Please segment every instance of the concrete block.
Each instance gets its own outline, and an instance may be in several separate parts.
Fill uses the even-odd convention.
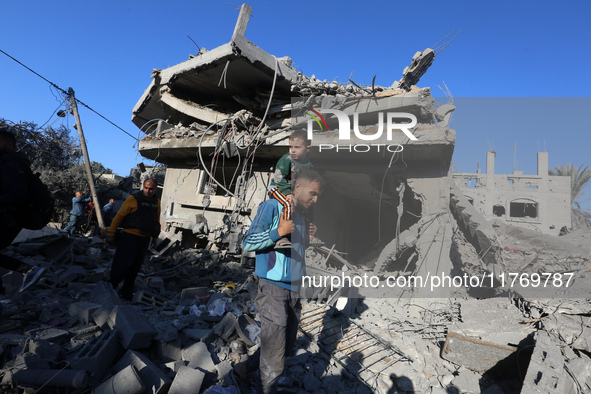
[[[63,272],[59,275],[59,279],[58,281],[61,286],[66,286],[70,283],[76,281],[87,273],[86,269],[80,266],[72,265],[67,268],[65,272]]]
[[[142,290],[135,293],[132,302],[134,304],[138,304],[148,306],[164,307],[168,304],[168,299],[146,291]]]
[[[129,349],[125,354],[117,363],[113,369],[118,372],[123,370],[129,366],[133,366],[137,371],[139,376],[145,385],[145,393],[147,394],[151,393],[156,394],[166,393],[172,382],[170,378],[153,363],[148,357],[141,353]]]
[[[203,342],[198,342],[182,350],[182,359],[189,362],[188,366],[192,368],[198,368],[204,372],[208,372],[215,373],[216,369],[209,351],[206,344]]]
[[[59,237],[48,243],[43,246],[40,251],[42,255],[54,264],[65,260],[73,246],[73,241],[65,237]]]
[[[181,341],[178,336],[175,340],[167,342],[159,341],[155,341],[156,353],[159,359],[166,363],[181,360],[182,356],[181,351]]]
[[[98,309],[102,305],[94,303],[85,301],[77,302],[69,305],[68,312],[70,316],[78,317],[79,321],[86,326],[89,323],[92,313]]]
[[[102,329],[108,329],[109,327],[108,325],[109,317],[114,307],[109,307],[103,305],[94,311],[91,316],[95,324]]]
[[[204,379],[205,375],[202,371],[185,366],[181,366],[178,371],[168,393],[169,394],[180,394],[199,393]]]
[[[451,385],[457,389],[461,393],[480,393],[481,391],[479,383],[479,379],[481,378],[481,375],[469,370],[465,368],[460,368],[458,371],[458,375],[452,380]]]
[[[177,361],[169,362],[164,364],[164,367],[169,369],[175,372],[176,373],[182,367],[187,366],[188,362],[183,360],[179,360]]]
[[[188,338],[195,339],[193,340],[205,342],[213,338],[213,330],[211,329],[191,329],[189,328],[182,331],[185,335]]]
[[[107,282],[102,281],[95,284],[90,296],[92,301],[100,304],[108,308],[108,307],[112,308],[116,305],[123,304],[117,293],[113,288],[111,284]]]
[[[238,319],[231,313],[226,313],[223,318],[220,322],[216,324],[213,330],[215,334],[221,337],[226,341],[233,335],[236,330],[236,327],[238,323]]]
[[[154,339],[164,342],[170,342],[176,340],[179,336],[177,327],[169,321],[162,319],[152,319],[151,321],[155,330],[157,331],[157,335]]]
[[[454,332],[449,332],[441,352],[441,357],[456,364],[463,366],[477,372],[483,373],[489,371],[503,361],[509,362],[508,358],[515,355],[517,348],[500,345],[464,336]],[[515,369],[512,365],[511,369]]]
[[[64,343],[68,341],[70,334],[68,331],[56,328],[48,328],[46,329],[37,329],[26,332],[26,334],[32,337],[38,341],[49,341],[55,343]]]
[[[94,325],[83,327],[71,330],[73,336],[70,341],[88,341],[93,338],[98,337],[102,334],[102,330],[98,326]]]
[[[228,376],[229,374],[233,369],[232,363],[228,360],[225,360],[215,365],[215,370],[216,368],[218,378]],[[230,382],[229,384],[234,384]]]
[[[140,394],[146,392],[146,387],[138,374],[137,369],[132,365],[130,365],[125,368],[109,379],[107,380],[97,387],[93,389],[92,394],[119,394],[123,393],[128,394]]]
[[[119,340],[119,332],[116,330],[106,330],[98,337],[90,339],[75,355],[72,364],[78,368],[86,370],[92,374],[92,381],[97,382],[103,377],[107,369],[119,355],[122,351]]]
[[[563,393],[567,380],[565,376],[564,367],[565,361],[559,346],[549,334],[541,330],[536,332],[534,337],[535,345],[524,380],[521,393]]]
[[[157,333],[149,321],[132,306],[128,305],[124,306],[119,305],[113,308],[109,317],[109,326],[113,329],[117,328],[120,332],[120,338],[122,346],[126,349],[142,349],[150,347],[152,339]]]
[[[208,287],[193,287],[191,288],[187,288],[183,289],[181,293],[179,305],[191,305],[196,299],[196,297],[206,297],[208,294]]]

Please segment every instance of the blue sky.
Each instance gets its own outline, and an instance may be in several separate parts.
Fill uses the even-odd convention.
[[[516,142],[518,169],[535,174],[538,146],[549,151],[550,167],[567,163],[591,165],[589,123],[585,117],[590,112],[591,64],[591,3],[587,1],[507,1],[485,2],[451,1],[368,1],[360,2],[282,2],[248,1],[254,10],[245,36],[266,51],[277,56],[290,56],[297,67],[307,75],[315,74],[318,78],[345,82],[353,72],[355,82],[369,84],[375,74],[378,85],[388,86],[400,78],[415,52],[432,46],[454,29],[464,31],[436,59],[418,85],[431,87],[435,95],[443,95],[436,86],[445,83],[456,98],[457,109],[452,125],[458,134],[454,162],[464,172],[475,172],[478,159],[483,164],[490,141],[497,152],[496,171],[504,174],[513,170],[513,149]],[[187,59],[198,50],[187,34],[201,47],[212,49],[229,41],[238,15],[236,8],[223,1],[168,1],[142,0],[89,2],[69,0],[43,1],[3,1],[3,20],[0,26],[0,48],[64,89],[74,88],[77,97],[136,137],[139,130],[131,122],[131,110],[150,82],[151,69],[169,67]],[[3,88],[1,117],[17,122],[23,120],[44,124],[59,105],[47,83],[0,53]],[[134,140],[82,106],[80,112],[91,158],[125,176],[142,158],[134,147]],[[463,99],[472,98],[554,97],[546,102],[519,100],[484,101]],[[591,209],[591,190],[589,186],[583,198],[587,209]],[[70,125],[75,122],[71,117],[63,121]]]

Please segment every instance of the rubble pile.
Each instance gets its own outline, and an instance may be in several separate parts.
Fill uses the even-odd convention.
[[[210,250],[186,249],[151,258],[146,262],[136,284],[137,290],[131,303],[123,302],[107,282],[113,250],[104,250],[100,238],[66,238],[59,234],[38,233],[16,241],[6,252],[30,264],[46,268],[44,276],[29,290],[18,292],[24,275],[11,272],[2,277],[11,297],[2,302],[0,333],[0,365],[2,376],[0,391],[49,392],[80,393],[91,388],[102,394],[110,384],[134,392],[180,393],[201,391],[238,393],[229,375],[233,365],[257,350],[256,282],[251,259],[238,260]],[[370,298],[348,298],[348,288],[312,293],[305,302],[295,356],[286,360],[286,373],[280,384],[290,392],[371,392],[484,393],[543,392],[584,392],[591,389],[591,342],[587,340],[591,314],[588,299],[527,299],[503,289],[493,289],[501,298],[478,299],[470,297],[468,289],[459,289],[452,298]],[[499,245],[515,245],[502,249],[501,256],[511,269],[511,264],[530,265],[533,256],[541,256],[543,265],[571,261],[570,270],[585,264],[590,250],[580,242],[590,235],[580,231],[562,237],[534,235],[520,228],[495,224]],[[315,273],[364,272],[347,261],[346,256],[333,247],[315,246],[307,249],[308,269]],[[472,260],[479,258],[472,245],[465,241],[455,243],[456,254]],[[307,317],[315,307],[322,311]]]
[[[83,393],[92,388],[95,393],[112,393],[110,387],[117,387],[116,392],[185,393],[189,392],[238,393],[237,389],[229,375],[233,364],[244,360],[258,348],[255,298],[257,286],[252,276],[253,266],[248,259],[244,263],[202,250],[186,249],[166,257],[153,257],[144,266],[138,278],[133,301],[123,302],[107,281],[113,250],[103,249],[103,241],[98,238],[67,238],[60,234],[30,233],[25,241],[12,244],[4,253],[33,265],[46,268],[44,275],[29,289],[19,292],[23,279],[23,274],[11,272],[2,276],[9,295],[1,302],[0,347],[1,392],[40,392]],[[294,392],[323,388],[329,393],[339,388],[346,392],[371,392],[354,377],[343,372],[343,368],[326,354],[318,353],[318,345],[300,333],[295,356],[285,361],[289,376],[281,380],[281,386]]]

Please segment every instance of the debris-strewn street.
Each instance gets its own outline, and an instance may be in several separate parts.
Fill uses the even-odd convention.
[[[67,238],[53,229],[24,233],[7,252],[23,261],[47,269],[31,287],[19,293],[24,276],[15,272],[3,276],[9,295],[3,300],[0,342],[3,392],[83,393],[92,388],[97,393],[108,393],[112,384],[121,392],[194,393],[238,393],[237,388],[229,376],[232,365],[257,350],[257,309],[253,302],[256,291],[252,262],[219,252],[187,248],[165,257],[153,256],[141,272],[133,302],[122,302],[106,281],[113,250],[103,249],[99,238]],[[505,393],[524,392],[585,392],[591,388],[591,349],[586,332],[589,328],[589,302],[582,299],[524,299],[515,293],[487,299],[476,299],[460,292],[453,298],[349,299],[349,307],[327,292],[322,299],[306,299],[295,356],[287,360],[285,377],[281,379],[281,388],[289,392],[467,392]],[[501,259],[509,264],[530,265],[534,257],[541,256],[538,264],[551,257],[564,270],[578,271],[585,275],[589,250],[582,246],[589,233],[575,232],[563,237],[530,238],[519,229],[495,228],[503,245],[515,245],[500,250]],[[310,248],[310,268],[331,270],[324,248]],[[471,246],[460,240],[454,242],[456,253],[464,257],[475,252]]]
[[[150,191],[150,218],[125,223],[120,215],[105,239],[90,232],[74,236],[53,226],[36,231],[23,230],[3,253],[37,268],[28,274],[0,269],[6,293],[0,300],[0,393],[170,393],[248,394],[254,392],[256,373],[241,381],[233,368],[260,348],[261,318],[256,302],[258,278],[255,274],[255,256],[273,250],[265,268],[291,280],[293,266],[279,266],[277,254],[293,262],[291,252],[281,252],[269,234],[290,219],[273,215],[275,228],[265,227],[268,246],[248,250],[243,241],[278,174],[274,167],[292,148],[293,128],[306,129],[310,166],[315,170],[314,209],[300,208],[300,238],[313,240],[297,254],[306,270],[300,295],[303,305],[294,357],[287,357],[278,390],[289,393],[591,393],[591,273],[591,228],[574,224],[568,177],[547,174],[548,152],[538,152],[538,174],[494,175],[494,151],[487,152],[487,173],[460,174],[450,170],[457,135],[449,123],[455,107],[450,93],[446,104],[437,103],[429,88],[416,85],[438,55],[460,32],[448,35],[439,47],[416,52],[400,78],[387,87],[352,81],[324,81],[296,70],[290,57],[274,57],[243,37],[252,9],[243,4],[231,41],[212,50],[202,49],[183,63],[153,71],[150,84],[134,107],[132,120],[145,135],[138,143],[139,154],[167,166],[164,181],[151,179],[142,185]],[[110,282],[117,222],[147,242],[154,240],[131,292],[118,292]],[[138,193],[132,210],[147,216]],[[302,204],[293,190],[287,206]],[[119,190],[118,207],[130,194]]]

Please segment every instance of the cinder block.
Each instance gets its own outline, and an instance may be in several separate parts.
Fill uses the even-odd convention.
[[[128,350],[115,366],[114,370],[118,372],[131,365],[137,370],[140,377],[146,386],[145,393],[147,394],[151,393],[155,394],[166,393],[172,382],[170,378],[162,371],[147,357],[143,354],[132,350]]]
[[[102,329],[108,329],[109,327],[108,323],[110,314],[114,307],[111,307],[103,305],[96,310],[92,313],[92,318],[94,321],[96,325]]]
[[[92,374],[92,382],[98,382],[103,376],[107,369],[119,355],[121,351],[119,340],[119,334],[117,330],[106,330],[98,337],[90,339],[78,352],[74,357],[73,365],[80,369],[84,369]]]
[[[181,341],[178,336],[175,340],[167,342],[155,341],[155,349],[159,359],[165,363],[170,362],[181,360],[182,357],[181,352]]]
[[[130,394],[140,394],[145,392],[146,386],[139,376],[135,366],[129,365],[107,380],[100,385],[93,389],[92,394],[117,394],[121,393]]]
[[[113,308],[109,317],[109,325],[112,329],[117,328],[120,332],[120,338],[122,346],[126,349],[142,349],[150,347],[153,338],[157,333],[148,320],[136,310],[136,308],[130,305],[124,306],[119,305]]]
[[[213,330],[211,329],[191,329],[187,328],[182,331],[185,335],[188,338],[195,339],[193,340],[205,342],[213,338]]]
[[[95,324],[104,329],[108,328],[108,319],[114,307],[122,303],[122,302],[110,283],[102,281],[95,284],[90,297],[92,301],[101,305],[92,315]]]
[[[182,359],[189,362],[188,367],[194,368],[198,368],[204,372],[208,372],[215,373],[216,369],[209,351],[206,344],[203,342],[198,342],[182,350]]]
[[[122,303],[122,302],[117,293],[113,288],[111,284],[107,282],[102,281],[95,284],[90,296],[91,300],[104,306],[111,308]]]
[[[78,302],[70,304],[68,311],[70,316],[78,317],[79,321],[86,325],[88,324],[91,316],[93,312],[97,310],[101,305],[95,303],[84,301],[80,301],[82,302]]]
[[[175,372],[176,373],[182,367],[187,366],[187,361],[181,360],[177,360],[179,361],[169,362],[165,364],[164,363],[164,367],[169,369]]]
[[[149,306],[165,307],[169,301],[165,298],[157,295],[143,290],[135,293],[132,302],[133,304],[137,304]]]
[[[169,394],[178,394],[199,393],[205,376],[204,372],[185,366],[181,366],[178,371],[168,393]]]

